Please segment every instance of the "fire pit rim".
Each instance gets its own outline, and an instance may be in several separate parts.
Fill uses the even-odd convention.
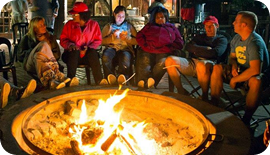
[[[28,146],[36,152],[42,154],[51,154],[47,152],[38,147],[31,143],[29,139],[24,134],[25,119],[29,119],[30,116],[36,114],[33,112],[37,112],[45,106],[52,103],[57,102],[66,98],[72,97],[68,95],[77,96],[75,97],[79,98],[86,95],[87,94],[89,94],[89,91],[91,92],[90,94],[113,94],[116,90],[118,95],[119,94],[123,92],[123,90],[109,89],[103,90],[105,89],[102,90],[87,90],[73,92],[56,96],[43,101],[32,107],[26,114],[23,119],[22,128],[22,134],[24,139]],[[195,112],[195,115],[199,115],[201,117],[197,117],[203,121],[206,128],[207,133],[205,134],[207,135],[197,149],[193,150],[191,153],[197,152],[202,147],[208,142],[207,138],[210,132],[209,126],[209,122],[211,125],[211,122],[201,113],[196,109],[186,103],[180,101],[176,99],[161,95],[149,93],[149,92],[136,91],[130,90],[128,94],[129,95],[141,96],[144,97],[156,99],[157,97],[163,101],[165,101],[172,105],[180,107],[185,109],[193,113]],[[177,104],[177,102],[181,102],[183,104]],[[191,108],[194,111],[190,111]],[[65,96],[64,98],[62,97]]]

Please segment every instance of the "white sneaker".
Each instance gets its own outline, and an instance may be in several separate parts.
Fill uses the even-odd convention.
[[[102,79],[100,83],[100,85],[108,85],[108,81],[106,79]]]
[[[148,88],[150,88],[154,86],[155,82],[156,81],[152,78],[148,78],[147,85],[148,83]]]
[[[79,84],[79,79],[77,77],[73,77],[70,82],[69,86],[71,87],[74,86],[78,86]]]
[[[126,83],[125,84],[126,80],[126,79],[124,75],[122,74],[119,75],[117,80],[119,85],[125,85]]]
[[[4,108],[7,104],[8,102],[8,98],[10,91],[11,88],[9,84],[7,83],[5,83],[2,88],[1,90],[1,94],[0,98],[1,96],[0,101],[0,108]]]
[[[109,74],[108,77],[108,81],[110,85],[116,85],[116,78],[113,74]]]
[[[138,83],[138,87],[143,88],[144,88],[144,81],[142,80],[141,79]]]
[[[36,80],[32,79],[29,81],[29,82],[22,95],[20,98],[25,98],[31,95],[35,90],[37,85]]]
[[[50,89],[57,89],[57,90],[65,87],[66,86],[64,82],[60,82],[53,80],[51,80],[50,83]]]

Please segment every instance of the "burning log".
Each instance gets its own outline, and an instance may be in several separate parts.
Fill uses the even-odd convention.
[[[101,149],[105,152],[106,152],[115,140],[117,137],[117,130],[116,128],[113,132],[105,142],[101,145]]]
[[[98,139],[103,132],[104,131],[100,128],[96,128],[92,129],[87,129],[82,132],[82,143],[83,145],[90,144],[96,144],[98,140]]]
[[[70,143],[72,149],[75,155],[82,155],[83,154],[80,149],[79,146],[79,145],[78,141],[74,140],[71,140]]]
[[[126,139],[126,138],[119,133],[118,136],[118,137],[123,144],[125,144],[125,145],[131,153],[135,155],[139,155],[142,154],[141,151],[138,146],[133,146],[136,148],[136,152],[134,149],[131,145]],[[125,130],[124,129],[124,128],[123,126],[119,124],[118,126],[118,130],[121,131]],[[128,136],[131,138],[136,144],[136,142],[135,138],[131,135]]]

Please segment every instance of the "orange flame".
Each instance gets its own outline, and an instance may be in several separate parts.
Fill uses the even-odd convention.
[[[128,123],[121,121],[120,114],[121,116],[121,111],[119,112],[114,111],[114,106],[122,100],[126,96],[129,89],[127,89],[120,95],[115,94],[106,100],[107,101],[99,100],[99,105],[95,112],[94,121],[103,121],[102,125],[97,123],[97,127],[103,128],[103,133],[99,138],[96,144],[92,144],[84,145],[82,143],[82,133],[87,127],[82,126],[81,128],[80,124],[84,124],[89,121],[88,119],[86,106],[84,100],[81,108],[81,112],[79,122],[74,126],[74,130],[70,129],[69,130],[74,140],[78,141],[79,145],[79,149],[85,154],[91,154],[95,153],[102,154],[106,154],[115,150],[121,150],[122,154],[156,154],[154,146],[155,141],[147,139],[147,135],[143,134],[143,130],[147,124],[144,122],[139,123],[135,122]],[[101,148],[102,144],[114,133],[115,133],[117,137],[105,152]]]

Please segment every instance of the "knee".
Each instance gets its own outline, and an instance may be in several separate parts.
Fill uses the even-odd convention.
[[[176,65],[176,63],[173,57],[174,56],[170,56],[166,58],[165,62],[165,66],[168,67],[172,65]]]
[[[260,78],[256,77],[251,77],[249,80],[248,84],[250,88],[251,89],[255,90],[259,90],[260,86],[261,86],[261,82]]]
[[[103,63],[107,63],[111,61],[109,57],[105,55],[102,56],[102,61]]]
[[[221,65],[215,65],[213,66],[212,77],[216,77],[217,78],[222,76],[223,69]]]
[[[207,73],[207,69],[206,65],[202,62],[199,62],[198,64],[197,62],[196,69],[197,74],[206,74]]]

